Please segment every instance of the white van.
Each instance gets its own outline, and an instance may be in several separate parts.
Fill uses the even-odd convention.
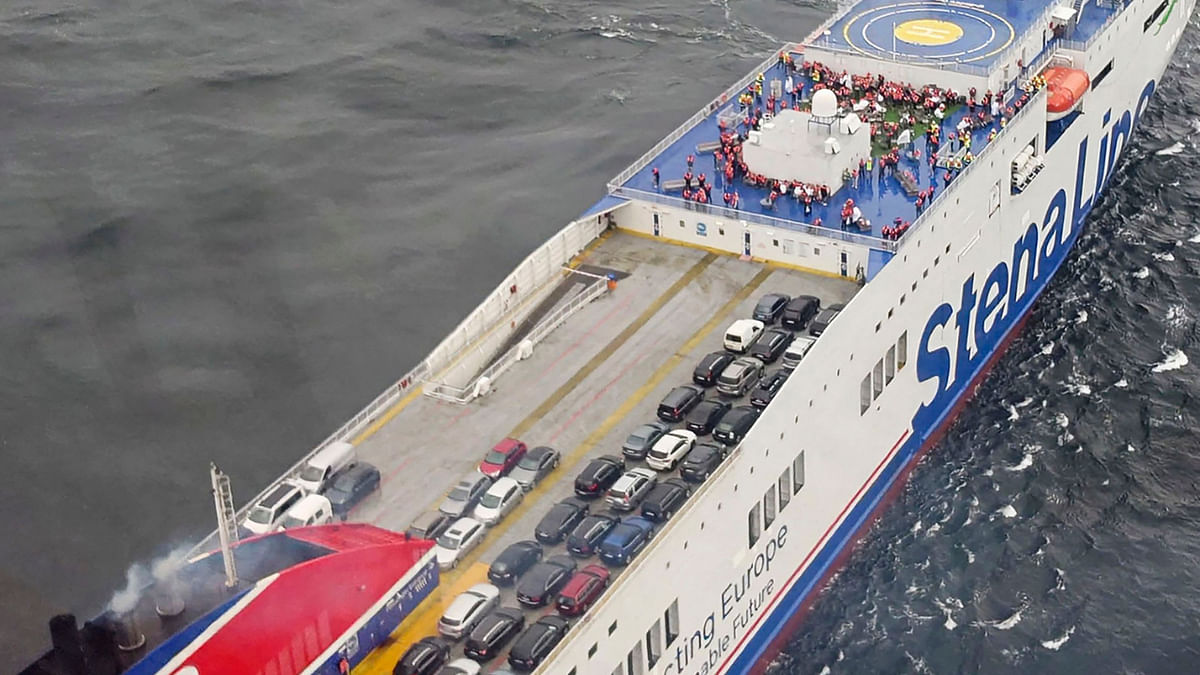
[[[279,529],[285,529],[326,524],[332,522],[333,518],[332,506],[330,500],[322,495],[310,494],[299,501],[279,520]]]
[[[789,346],[782,356],[782,368],[789,370],[794,370],[815,343],[817,339],[806,336],[797,336]]]
[[[753,345],[764,330],[764,322],[751,319],[739,319],[729,326],[724,335],[724,347],[731,352],[743,354]]]
[[[331,444],[318,452],[304,464],[296,482],[309,492],[316,493],[321,492],[329,478],[335,473],[356,460],[355,447],[349,443],[339,441]]]

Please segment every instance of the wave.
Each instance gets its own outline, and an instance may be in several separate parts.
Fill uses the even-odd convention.
[[[1042,647],[1054,651],[1056,651],[1062,647],[1068,641],[1075,631],[1075,627],[1071,626],[1061,637],[1041,642]]]
[[[1187,365],[1189,362],[1187,355],[1181,350],[1177,349],[1173,349],[1166,354],[1164,360],[1154,365],[1151,369],[1153,373],[1159,373],[1177,370]]]

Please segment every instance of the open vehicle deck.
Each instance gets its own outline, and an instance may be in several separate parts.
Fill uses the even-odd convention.
[[[769,264],[744,261],[732,256],[658,242],[623,232],[614,232],[585,253],[587,263],[629,273],[614,290],[586,306],[537,346],[531,358],[517,364],[499,379],[492,394],[462,406],[419,395],[406,398],[355,439],[360,458],[379,467],[384,478],[381,490],[352,513],[352,518],[402,532],[423,511],[435,509],[457,480],[475,467],[494,442],[511,435],[531,446],[550,445],[563,453],[560,467],[530,492],[518,508],[490,530],[482,544],[464,558],[457,569],[445,571],[437,591],[414,612],[391,641],[366,660],[355,672],[388,673],[407,647],[425,635],[436,635],[436,621],[452,599],[471,585],[485,581],[488,564],[508,544],[533,537],[534,526],[554,503],[573,494],[573,478],[588,459],[604,454],[619,454],[624,439],[635,426],[654,419],[658,401],[673,387],[690,381],[691,371],[703,353],[721,349],[723,331],[734,319],[748,317],[759,296],[768,291],[819,296],[824,304],[847,301],[859,288],[852,282]],[[502,589],[501,605],[518,607],[512,587]],[[565,545],[546,546],[546,556],[565,553]],[[485,666],[485,672],[505,662],[504,653]],[[593,512],[608,510],[601,502],[593,502]]]

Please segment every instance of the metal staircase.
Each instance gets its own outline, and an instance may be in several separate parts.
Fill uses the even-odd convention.
[[[232,550],[232,546],[238,542],[238,532],[236,524],[236,511],[234,507],[229,478],[214,463],[210,463],[210,470],[214,500],[217,512],[218,522],[218,530],[226,577],[226,586],[231,589],[237,586],[237,577],[236,566]]]

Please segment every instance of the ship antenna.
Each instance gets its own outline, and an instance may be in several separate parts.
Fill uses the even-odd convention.
[[[238,582],[235,561],[232,546],[238,542],[238,531],[236,525],[236,514],[234,509],[229,477],[220,470],[215,463],[210,463],[210,469],[212,488],[218,521],[218,531],[226,578],[226,587],[232,589],[236,587]]]

